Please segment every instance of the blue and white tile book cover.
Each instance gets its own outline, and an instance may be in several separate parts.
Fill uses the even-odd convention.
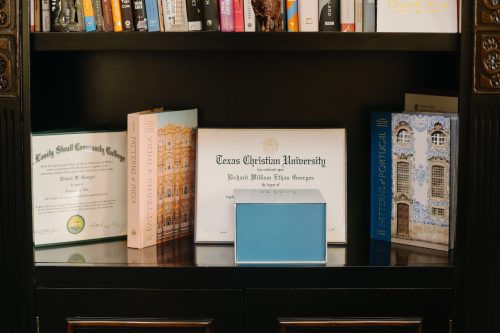
[[[450,117],[437,114],[419,114],[393,113],[392,118],[392,201],[391,238],[392,242],[444,250],[448,250],[450,218],[450,142],[452,135]]]

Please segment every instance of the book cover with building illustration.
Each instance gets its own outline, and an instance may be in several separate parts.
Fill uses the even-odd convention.
[[[194,226],[195,152],[197,117],[197,110],[165,111],[161,108],[129,114],[127,126],[128,130],[127,137],[129,162],[127,178],[128,182],[128,246],[134,248],[141,248],[192,234]]]
[[[454,223],[455,186],[456,164],[456,116],[447,116],[439,114],[422,114],[394,113],[392,117],[391,127],[392,135],[392,183],[391,238],[392,242],[444,250],[448,250],[450,241],[450,224]]]

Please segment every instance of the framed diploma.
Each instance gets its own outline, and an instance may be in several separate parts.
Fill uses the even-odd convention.
[[[33,225],[35,246],[49,245],[122,236],[126,235],[126,192],[126,131],[114,132],[45,133],[32,135],[32,185]]]
[[[345,129],[198,129],[195,241],[199,243],[234,242],[234,212],[233,189],[319,189],[326,202],[327,243],[346,243],[346,136]]]

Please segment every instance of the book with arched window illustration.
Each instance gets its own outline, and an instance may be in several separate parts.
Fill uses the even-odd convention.
[[[372,117],[372,166],[371,238],[441,250],[447,250],[453,247],[456,206],[456,183],[458,150],[458,119],[456,115],[432,113],[375,113]]]
[[[391,227],[391,237],[393,242],[445,250],[449,248],[451,213],[453,209],[450,204],[454,202],[450,168],[456,161],[456,156],[452,152],[451,142],[454,131],[456,116],[433,114],[423,114],[401,113],[392,115],[392,143],[393,175],[392,188],[393,196]]]

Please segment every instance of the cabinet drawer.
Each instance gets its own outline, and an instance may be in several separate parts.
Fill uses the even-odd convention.
[[[73,333],[83,329],[87,332],[98,331],[99,323],[108,322],[106,332],[113,333],[119,333],[123,331],[132,332],[134,328],[139,332],[169,333],[179,331],[179,327],[184,327],[181,332],[204,332],[207,328],[211,331],[224,332],[241,332],[243,320],[243,300],[242,291],[225,289],[217,290],[176,290],[154,289],[76,289],[38,288],[37,293],[36,309],[39,320],[40,333],[59,333],[68,332],[68,327],[73,327]],[[142,328],[132,323],[146,322]],[[159,323],[156,328],[147,323],[155,322]],[[179,324],[176,329],[175,323]]]
[[[293,326],[287,326],[283,323],[302,322],[306,321],[310,322],[328,320],[333,321],[348,318],[355,320],[382,321],[387,319],[404,321],[414,317],[416,321],[422,320],[422,332],[426,333],[437,332],[446,332],[451,314],[452,294],[450,289],[294,289],[251,289],[246,292],[246,319],[247,332],[269,332],[288,331],[299,332],[300,325]],[[365,332],[354,326],[340,330],[333,330],[331,325],[310,324],[301,327],[320,332]],[[394,332],[381,327],[380,332]],[[419,332],[412,329],[404,332]]]

